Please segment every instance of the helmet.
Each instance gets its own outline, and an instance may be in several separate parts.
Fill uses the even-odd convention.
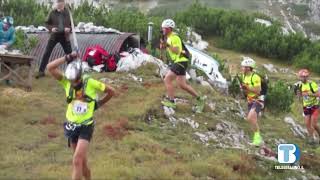
[[[301,77],[308,77],[310,74],[308,70],[306,69],[301,69],[300,71],[299,69],[298,76]]]
[[[9,16],[7,16],[3,19],[3,23],[8,24],[11,26],[12,26],[14,22],[13,17]]]
[[[248,57],[243,57],[242,59],[244,60],[241,62],[241,66],[246,67],[256,68],[256,63],[252,58]]]
[[[76,80],[80,78],[81,78],[82,72],[83,72],[82,63],[80,60],[76,60],[74,61],[73,61],[67,65],[65,72],[66,79],[71,80]]]
[[[175,28],[175,22],[171,19],[167,19],[163,21],[161,27],[164,28],[173,28],[171,29]]]

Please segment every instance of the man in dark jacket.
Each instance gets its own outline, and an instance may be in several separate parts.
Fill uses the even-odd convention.
[[[69,11],[66,9],[64,0],[57,0],[56,3],[56,8],[50,12],[50,13],[46,22],[48,28],[51,34],[44,54],[40,65],[38,74],[36,76],[37,79],[45,76],[45,70],[52,52],[57,43],[60,43],[64,50],[65,54],[70,54],[72,51],[70,40],[71,24]]]

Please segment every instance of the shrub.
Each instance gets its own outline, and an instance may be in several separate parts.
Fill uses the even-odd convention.
[[[18,49],[24,54],[30,54],[30,52],[37,44],[39,40],[36,36],[32,36],[28,37],[27,36],[22,30],[18,30],[17,32],[16,30],[16,41],[13,46],[14,49]]]
[[[266,102],[266,106],[270,111],[277,112],[289,112],[290,110],[290,108],[294,100],[294,96],[293,92],[289,90],[288,85],[286,84],[282,81],[278,81],[271,85],[269,84],[268,94],[267,95]]]

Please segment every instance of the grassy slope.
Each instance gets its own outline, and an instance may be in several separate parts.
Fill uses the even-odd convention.
[[[144,79],[144,83],[135,83],[125,74],[112,73],[95,75],[95,77],[105,77],[114,80],[113,86],[117,88],[118,96],[96,113],[96,127],[90,150],[89,161],[91,166],[94,179],[208,179],[212,178],[221,179],[283,179],[287,177],[300,176],[298,171],[277,171],[273,170],[275,163],[264,161],[252,155],[248,155],[245,151],[228,149],[219,149],[212,147],[215,143],[211,142],[209,146],[204,145],[192,134],[197,131],[205,132],[221,120],[227,120],[237,124],[240,128],[244,129],[246,134],[251,136],[248,124],[243,120],[231,115],[230,112],[221,112],[228,106],[232,106],[234,99],[222,96],[218,92],[193,84],[196,89],[207,95],[211,101],[216,102],[216,109],[213,113],[206,106],[206,113],[193,117],[201,126],[196,130],[185,124],[179,124],[175,127],[164,117],[160,104],[161,98],[164,94],[164,87],[161,81],[156,77],[152,66],[147,66],[139,69],[135,74]],[[35,81],[33,93],[26,93],[18,89],[11,89],[0,85],[0,145],[0,179],[10,179],[14,178],[27,179],[42,179],[46,178],[59,179],[68,179],[70,176],[72,152],[66,146],[66,142],[63,136],[63,130],[61,126],[64,119],[65,101],[63,91],[55,81],[50,78]],[[267,144],[275,150],[274,139],[283,138],[289,142],[296,143],[304,150],[313,151],[309,146],[304,145],[303,140],[294,137],[289,128],[283,121],[284,114],[276,115],[267,112],[265,117],[260,121],[264,138],[267,140]],[[315,157],[307,156],[308,161],[302,159],[302,164],[307,166],[307,170],[319,175],[320,159],[320,154],[315,152]],[[236,60],[241,55],[230,51],[215,49],[209,49],[218,52],[221,56]],[[178,106],[177,117],[188,115],[192,116],[190,104]],[[179,90],[178,95],[192,102],[191,97]],[[300,113],[296,113],[299,119],[302,124]],[[151,122],[147,119],[152,114]],[[298,110],[298,106],[293,109]]]

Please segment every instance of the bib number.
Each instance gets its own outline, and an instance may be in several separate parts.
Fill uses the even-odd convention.
[[[88,103],[83,102],[79,101],[75,101],[73,105],[73,112],[77,115],[81,115],[87,113],[88,109]]]

